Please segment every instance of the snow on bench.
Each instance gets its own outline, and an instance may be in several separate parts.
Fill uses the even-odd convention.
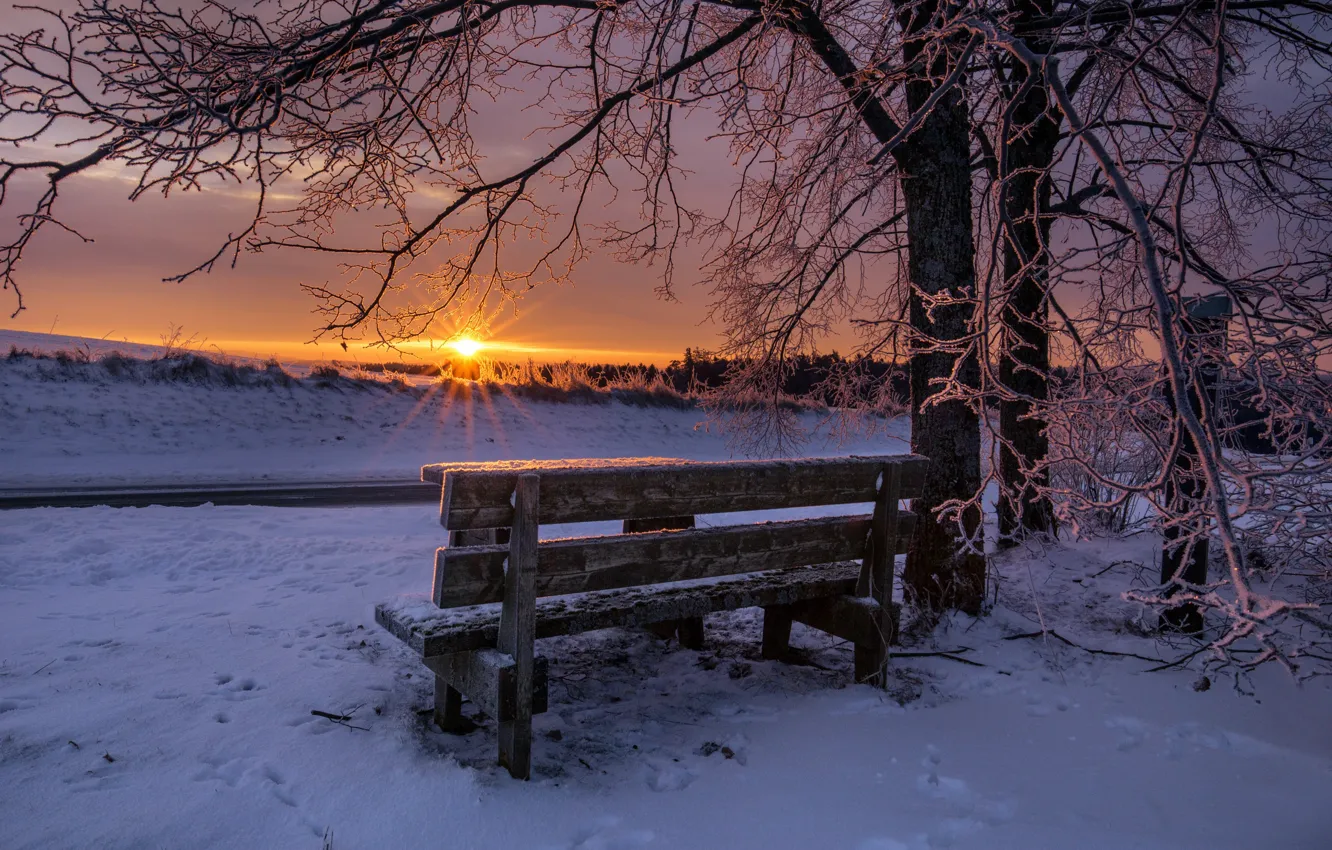
[[[423,467],[422,480],[442,484],[441,524],[450,531],[450,546],[438,549],[431,595],[404,597],[377,605],[376,621],[415,650],[436,676],[435,720],[445,731],[459,728],[463,696],[499,723],[499,760],[518,779],[530,775],[531,715],[546,710],[546,666],[534,651],[534,640],[618,626],[666,626],[679,632],[683,646],[702,646],[704,614],[750,607],[764,607],[763,657],[780,658],[787,653],[791,625],[796,620],[854,643],[856,681],[882,685],[898,612],[892,600],[893,558],[905,549],[916,518],[899,508],[899,499],[920,496],[925,468],[922,458],[907,455],[708,463],[653,458],[442,464]],[[873,502],[873,514],[693,528],[694,515]],[[624,534],[538,541],[539,524],[623,520]]]

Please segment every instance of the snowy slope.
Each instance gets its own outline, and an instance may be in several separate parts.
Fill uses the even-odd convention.
[[[203,507],[0,512],[0,848],[473,848],[986,848],[1326,848],[1332,845],[1332,690],[1320,679],[1298,688],[1275,672],[1257,677],[1257,698],[1241,695],[1224,679],[1199,692],[1197,670],[1144,673],[1145,660],[1091,655],[1048,638],[1002,639],[1048,626],[1084,646],[1164,658],[1172,652],[1126,627],[1136,612],[1116,595],[1137,576],[1120,558],[1149,563],[1152,540],[1096,542],[1001,557],[1000,607],[984,621],[956,620],[910,650],[948,649],[979,667],[940,657],[899,657],[889,695],[847,684],[851,661],[847,647],[797,628],[802,664],[758,660],[759,619],[752,611],[710,618],[707,649],[687,652],[642,632],[614,630],[539,644],[551,661],[551,711],[537,719],[535,781],[517,784],[495,766],[492,724],[460,738],[435,732],[423,720],[432,692],[425,668],[372,621],[375,601],[428,588],[432,551],[444,537],[429,507],[326,510]],[[425,460],[626,454],[726,457],[726,442],[687,412],[608,405],[471,404],[321,391],[233,391],[156,385],[124,387],[14,381],[0,391],[21,393],[23,410],[0,426],[2,477],[104,479],[295,474],[325,476],[405,474]],[[897,451],[898,443],[866,439],[842,449]],[[313,710],[352,715],[347,727],[309,713]]]
[[[0,487],[75,484],[230,482],[244,480],[345,480],[363,478],[418,478],[420,466],[437,461],[654,455],[716,460],[733,456],[724,435],[697,410],[535,402],[480,387],[470,390],[455,384],[408,392],[303,383],[287,387],[201,387],[185,383],[137,383],[108,378],[101,369],[62,369],[52,361],[0,362]],[[900,426],[880,424],[878,435],[841,442],[820,431],[806,448],[816,454],[907,451]],[[812,433],[819,427],[819,417],[809,413],[804,424]]]
[[[93,357],[112,352],[118,352],[126,355],[145,358],[160,356],[164,350],[164,346],[145,343],[137,343],[124,340],[104,339],[67,335],[0,329],[0,352],[8,352],[11,348],[53,354],[60,351],[71,352],[86,352]]]
[[[205,338],[189,337],[181,333],[171,340],[159,334],[162,343],[134,342],[109,335],[105,338],[0,329],[0,353],[8,353],[11,348],[48,354],[62,352],[96,358],[112,353],[147,359],[161,357],[170,349],[176,351],[186,350],[233,362],[261,363],[274,356],[271,351],[253,350],[240,351],[229,347],[225,349]],[[283,366],[294,374],[307,375],[312,365],[328,361],[327,356],[312,356],[307,357],[282,357]],[[255,344],[257,350],[262,344]]]

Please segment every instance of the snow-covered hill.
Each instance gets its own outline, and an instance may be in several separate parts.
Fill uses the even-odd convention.
[[[426,669],[372,620],[375,601],[429,587],[433,549],[444,540],[434,510],[418,507],[327,510],[260,508],[48,509],[0,513],[0,840],[4,848],[570,848],[829,848],[833,850],[1227,848],[1327,849],[1332,833],[1332,690],[1320,679],[1298,688],[1275,670],[1256,676],[1256,698],[1217,678],[1203,691],[1197,669],[1146,673],[1148,660],[1091,654],[1050,637],[1023,637],[1046,627],[1082,646],[1165,659],[1178,653],[1132,631],[1133,609],[1116,595],[1151,566],[1152,540],[1092,542],[998,557],[999,606],[985,621],[955,620],[908,648],[912,654],[895,660],[890,694],[849,685],[848,648],[797,627],[801,664],[759,660],[759,620],[752,611],[709,618],[707,649],[687,652],[643,632],[614,630],[539,644],[551,661],[550,711],[537,719],[535,782],[518,784],[493,765],[494,726],[458,738],[429,729],[423,716],[433,694]],[[727,441],[696,412],[612,404],[544,404],[498,396],[445,397],[307,386],[256,388],[45,380],[0,368],[0,479],[6,484],[412,476],[421,463],[454,459],[639,455],[726,458]],[[879,435],[840,445],[816,440],[810,453],[901,451],[901,442]],[[310,712],[351,716],[342,725]]]
[[[445,383],[403,392],[378,382],[275,382],[233,387],[216,380],[203,387],[191,381],[139,382],[109,375],[103,367],[29,359],[0,361],[0,487],[52,484],[191,483],[251,480],[415,478],[424,463],[454,460],[660,455],[701,459],[723,459],[733,454],[722,427],[697,410],[620,404],[546,403],[512,395],[499,388]],[[803,421],[812,438],[805,449],[816,454],[907,451],[900,423],[877,422],[874,434],[835,440],[812,412]]]

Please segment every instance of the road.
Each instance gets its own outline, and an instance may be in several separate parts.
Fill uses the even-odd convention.
[[[163,486],[48,488],[0,488],[0,510],[48,507],[89,507],[93,506],[132,507],[162,506],[191,507],[205,504],[292,507],[346,507],[438,503],[440,496],[440,485],[407,480],[378,481],[311,482],[250,482],[193,487]]]

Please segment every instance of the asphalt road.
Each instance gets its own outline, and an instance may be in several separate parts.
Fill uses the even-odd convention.
[[[241,505],[286,507],[347,507],[439,503],[441,485],[399,480],[395,481],[301,482],[279,482],[223,484],[200,487],[146,486],[107,488],[88,487],[68,488],[0,488],[0,510],[48,507],[89,507],[93,506],[134,507],[160,506],[189,507],[207,504],[236,506]]]

